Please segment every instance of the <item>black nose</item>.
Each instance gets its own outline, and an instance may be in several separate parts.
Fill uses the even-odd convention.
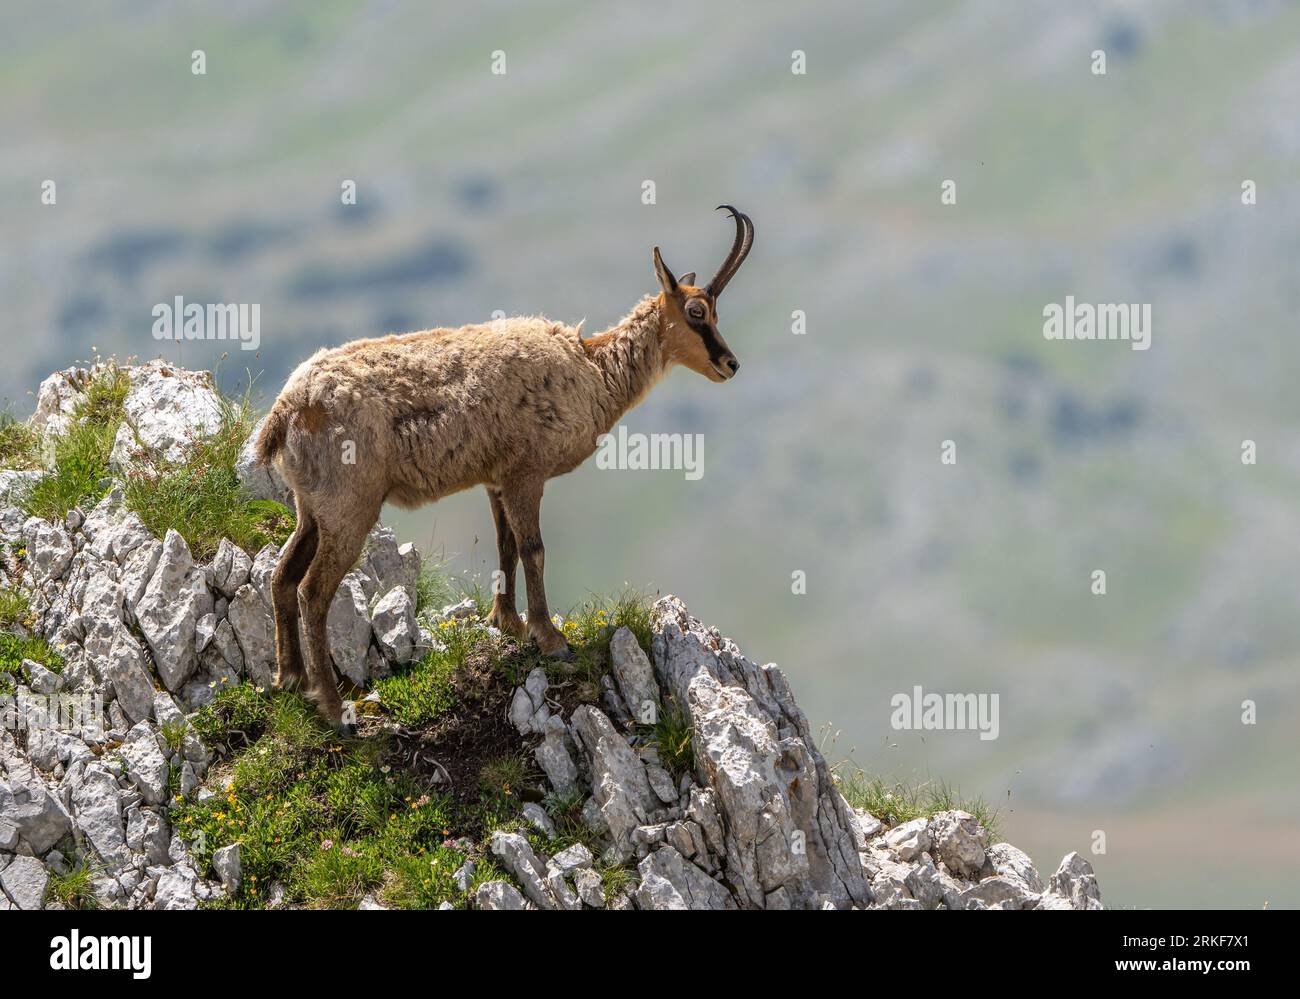
[[[733,356],[729,356],[723,359],[723,364],[733,377],[738,372],[740,365],[738,359]]]

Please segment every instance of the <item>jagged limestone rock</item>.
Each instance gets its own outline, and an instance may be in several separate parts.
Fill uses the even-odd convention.
[[[213,610],[213,598],[208,588],[204,570],[194,564],[188,545],[177,531],[169,530],[164,540],[157,568],[136,608],[136,619],[153,655],[155,665],[165,686],[174,693],[180,691],[199,664],[195,645],[197,619]]]
[[[773,665],[761,666],[744,657],[734,644],[691,617],[678,597],[666,596],[654,604],[654,665],[661,687],[690,711],[700,783],[713,789],[724,827],[726,874],[744,907],[820,908],[826,898],[839,907],[870,904],[872,897],[857,850],[856,817],[839,793],[782,672]]]
[[[211,373],[188,370],[158,359],[122,368],[130,384],[123,403],[124,418],[119,428],[109,460],[111,469],[122,472],[131,465],[137,452],[143,450],[160,455],[165,461],[179,461],[184,457],[188,446],[197,438],[215,433],[222,425],[223,407]]]
[[[376,604],[371,616],[371,623],[377,644],[387,660],[395,664],[402,665],[410,662],[415,653],[419,638],[415,610],[415,602],[404,585],[399,584],[390,589]]]
[[[637,905],[643,909],[691,909],[724,910],[737,908],[736,902],[724,886],[711,878],[670,846],[663,846],[646,857],[637,867],[642,880],[636,891]]]
[[[646,712],[654,712],[659,706],[660,695],[653,668],[648,657],[629,628],[620,626],[610,640],[610,654],[611,666],[623,701],[632,717],[643,720],[650,716]]]
[[[603,713],[593,706],[583,704],[574,711],[570,724],[575,740],[580,743],[590,763],[592,798],[603,825],[608,830],[615,853],[623,857],[631,857],[635,848],[633,833],[637,827],[644,824],[661,804],[651,788],[642,761]]]

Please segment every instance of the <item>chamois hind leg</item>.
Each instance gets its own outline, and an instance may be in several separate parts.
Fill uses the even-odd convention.
[[[317,706],[322,716],[336,728],[351,735],[345,723],[328,641],[326,623],[328,612],[340,582],[355,563],[378,513],[378,503],[373,510],[359,502],[354,515],[335,517],[328,521],[317,515],[318,536],[317,551],[300,586],[298,595],[306,640],[306,656],[310,679],[307,695]]]
[[[298,597],[298,588],[310,565],[317,549],[317,524],[302,499],[297,498],[297,521],[295,529],[285,546],[271,579],[276,630],[276,649],[277,669],[273,684],[276,689],[294,689],[301,685],[307,678],[300,637],[300,609]]]
[[[514,534],[524,568],[528,611],[527,631],[530,638],[535,641],[543,653],[554,658],[570,659],[573,655],[563,635],[551,621],[544,586],[544,550],[540,529],[540,505],[544,482],[537,480],[511,484],[503,488],[501,497],[507,519]]]
[[[506,634],[521,640],[527,638],[527,630],[517,611],[516,594],[516,578],[518,562],[518,549],[514,533],[506,515],[500,492],[489,485],[487,489],[496,530],[500,570],[504,577],[504,591],[498,591],[494,585],[493,605],[487,619],[488,624],[495,626]]]

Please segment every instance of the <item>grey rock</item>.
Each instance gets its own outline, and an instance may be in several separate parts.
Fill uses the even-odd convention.
[[[689,801],[685,814],[688,819],[699,825],[704,834],[708,850],[715,855],[724,857],[726,850],[725,837],[716,805],[716,797],[711,789],[696,787],[689,789]]]
[[[907,881],[912,869],[909,865],[895,861],[891,856],[876,859],[871,868],[871,886],[877,905],[886,908],[894,907],[903,900],[914,901]],[[916,908],[923,907],[917,902]]]
[[[636,902],[641,909],[656,910],[687,910],[692,909],[715,910],[737,909],[736,902],[727,889],[685,858],[671,846],[663,846],[653,852],[637,865],[642,881],[636,892]]]
[[[107,654],[100,662],[99,670],[104,679],[112,684],[116,700],[132,723],[149,719],[153,714],[156,693],[152,677],[146,662],[144,649],[124,625],[117,625]]]
[[[172,911],[184,911],[198,909],[199,899],[196,894],[197,878],[193,871],[184,865],[179,864],[166,870],[160,875],[155,892],[153,909],[157,910]]]
[[[985,879],[961,892],[961,902],[968,903],[978,901],[987,909],[1016,910],[1034,907],[1039,896],[1027,890],[1023,882],[1017,877],[997,875]],[[953,908],[959,907],[949,904]]]
[[[198,619],[212,610],[213,603],[203,570],[194,565],[188,546],[178,532],[169,529],[164,540],[158,566],[135,610],[137,621],[153,655],[159,674],[165,686],[174,692],[179,691],[198,665],[198,658],[195,646],[195,632]]]
[[[163,547],[163,542],[151,538],[132,551],[123,564],[119,579],[125,611],[134,619],[137,607],[156,571]]]
[[[589,849],[581,844],[575,844],[555,854],[548,862],[548,868],[553,868],[564,875],[570,875],[580,869],[592,867],[594,859]]]
[[[461,866],[453,875],[453,879],[460,891],[465,892],[469,891],[477,866],[473,860],[466,860]]]
[[[233,598],[240,588],[248,581],[252,565],[252,561],[242,549],[227,539],[222,538],[212,564],[214,587],[227,598]]]
[[[215,433],[222,426],[223,408],[211,373],[186,370],[160,359],[124,368],[131,384],[123,402],[124,418],[110,455],[110,467],[120,471],[132,464],[134,453],[142,447],[173,462],[183,458],[189,446],[200,437]]]
[[[664,840],[684,857],[692,860],[707,870],[711,868],[704,833],[698,824],[689,820],[669,823],[664,830]]]
[[[24,529],[28,551],[26,564],[32,580],[38,586],[48,581],[61,579],[72,562],[74,550],[71,540],[63,527],[37,518],[30,518]]]
[[[35,854],[44,854],[72,830],[70,817],[58,799],[49,793],[39,778],[32,774],[26,781],[14,779],[0,780],[0,851],[16,851],[20,844],[26,844]]]
[[[928,828],[932,854],[956,875],[968,877],[978,872],[986,862],[984,846],[987,841],[987,833],[974,816],[958,809],[938,813],[931,817]]]
[[[869,841],[880,835],[884,828],[882,822],[864,810],[853,810],[857,820],[857,824],[863,838],[864,842]]]
[[[651,813],[660,807],[660,800],[651,787],[643,763],[604,714],[592,706],[583,704],[574,711],[570,723],[574,738],[588,757],[592,788],[592,799],[612,840],[615,853],[622,857],[631,856],[634,848],[632,834],[636,827],[647,822]]]
[[[524,685],[515,690],[509,710],[509,718],[521,735],[527,735],[545,732],[545,726],[551,715],[546,702],[548,683],[544,670],[540,667],[535,667],[526,677]]]
[[[395,587],[403,587],[412,597],[416,592],[419,575],[419,556],[412,544],[398,544],[395,534],[391,528],[377,524],[369,534],[359,568],[364,578],[363,584],[369,599],[388,594]]]
[[[607,714],[616,725],[625,729],[634,723],[633,719],[618,690],[616,682],[611,674],[606,673],[600,677],[601,695],[601,703]]]
[[[237,676],[246,672],[244,655],[233,626],[228,617],[219,621],[213,632],[212,647],[225,665]],[[267,665],[262,668],[268,672],[271,666]]]
[[[556,836],[556,829],[552,820],[549,815],[542,806],[534,802],[529,802],[522,805],[521,814],[526,821],[545,836],[552,837]]]
[[[161,804],[166,798],[169,774],[169,766],[160,748],[157,733],[151,723],[143,721],[133,726],[119,750],[121,756],[126,765],[127,775],[140,791],[146,801],[151,804]]]
[[[724,830],[726,875],[741,905],[752,909],[787,903],[794,908],[821,908],[827,897],[839,908],[868,905],[872,898],[859,855],[856,818],[844,800],[781,671],[773,665],[761,666],[744,657],[734,643],[692,618],[680,600],[669,595],[656,602],[653,612],[655,669],[661,692],[687,708],[693,725],[699,782],[713,790]]]
[[[196,651],[202,653],[211,643],[215,634],[217,619],[215,611],[202,616],[196,623],[195,630],[195,643]]]
[[[930,849],[931,843],[929,831],[929,821],[923,817],[896,825],[885,834],[885,842],[888,847],[900,861],[912,861]]]
[[[643,723],[652,722],[660,704],[660,693],[649,658],[639,645],[634,634],[626,627],[619,627],[610,640],[611,666],[623,700],[632,716]]]
[[[535,750],[535,758],[555,791],[561,794],[571,794],[577,787],[579,772],[570,752],[572,745],[568,732],[568,728],[559,716],[553,714],[545,723],[542,733],[543,738]]]
[[[367,600],[357,573],[349,573],[340,584],[328,611],[326,627],[331,656],[337,672],[358,686],[364,686],[367,680],[366,668],[372,630],[367,607]]]
[[[380,599],[373,610],[371,621],[376,640],[385,657],[396,664],[404,664],[410,662],[414,655],[418,638],[414,601],[404,585],[396,585]]]
[[[1094,870],[1089,862],[1076,852],[1072,852],[1064,857],[1056,872],[1050,877],[1047,894],[1067,900],[1075,910],[1099,910],[1103,908]]]
[[[659,765],[646,765],[646,771],[648,780],[652,789],[664,804],[671,805],[678,803],[678,794],[677,789],[670,775]]]
[[[136,806],[127,814],[126,831],[126,845],[133,853],[143,853],[149,865],[163,865],[167,863],[171,837],[169,827],[156,811]]]
[[[921,903],[923,909],[935,909],[950,897],[956,898],[965,887],[937,868],[929,854],[924,854],[917,863],[913,864],[904,879],[904,883],[911,897]]]
[[[1043,892],[1043,885],[1040,876],[1028,855],[1009,843],[998,843],[989,847],[986,852],[986,858],[997,874],[1019,880],[1027,892],[1037,894]]]
[[[16,503],[25,498],[33,486],[49,473],[41,470],[5,470],[0,472],[0,502],[9,503]]]
[[[234,843],[218,849],[212,854],[212,864],[213,870],[228,893],[233,894],[238,891],[241,881],[241,848],[239,843]]]
[[[42,381],[38,389],[36,408],[30,422],[30,427],[48,437],[62,435],[70,424],[74,413],[92,379],[103,369],[104,365],[96,364],[90,369],[71,367],[51,374]]]
[[[270,609],[254,585],[249,583],[241,586],[231,600],[227,614],[227,619],[240,650],[245,672],[249,679],[259,686],[268,686],[273,678],[275,666],[275,641],[274,620]]]
[[[255,554],[249,574],[249,583],[255,587],[269,609],[272,604],[273,597],[271,581],[273,574],[279,560],[281,548],[273,544],[268,543]]]
[[[79,783],[73,788],[71,797],[72,811],[78,828],[102,860],[112,869],[128,861],[130,856],[125,842],[122,807],[116,780],[100,763],[87,765]]]
[[[52,695],[62,688],[64,678],[49,670],[41,664],[29,659],[24,659],[21,665],[28,678],[29,685],[34,692],[43,695]]]
[[[575,888],[581,902],[592,908],[603,909],[605,905],[603,880],[597,872],[588,868],[575,870],[573,875]]]
[[[473,597],[467,597],[456,603],[444,606],[441,610],[439,616],[443,619],[467,619],[477,617],[478,613],[477,605]]]
[[[154,718],[159,728],[169,724],[174,725],[184,723],[184,715],[171,695],[164,691],[156,691],[154,695],[154,705],[153,710]]]
[[[40,910],[43,906],[45,894],[49,881],[49,874],[44,865],[34,857],[18,856],[0,872],[0,886],[17,909],[29,911]]]
[[[116,484],[109,492],[91,511],[81,526],[81,533],[88,542],[85,550],[97,559],[108,560],[121,564],[142,545],[153,539],[153,535],[137,514],[127,509],[123,489]]]
[[[480,910],[523,910],[529,908],[520,892],[507,882],[499,879],[482,883],[475,893],[475,903]]]
[[[541,909],[575,909],[580,907],[578,900],[567,888],[561,879],[548,878],[548,873],[525,838],[518,834],[497,830],[491,836],[491,849],[521,886],[526,897]]]

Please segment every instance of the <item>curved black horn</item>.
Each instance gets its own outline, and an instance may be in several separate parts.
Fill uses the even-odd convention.
[[[753,243],[754,231],[750,218],[731,205],[719,205],[717,210],[727,210],[736,221],[737,230],[733,247],[715,275],[706,287],[707,293],[714,297],[720,294],[745,259]]]

